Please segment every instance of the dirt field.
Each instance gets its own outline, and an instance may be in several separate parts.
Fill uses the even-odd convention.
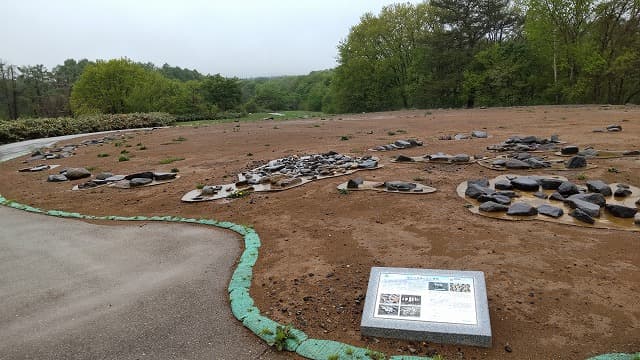
[[[640,107],[620,106],[577,106],[458,110],[422,110],[337,116],[324,119],[223,124],[196,128],[173,128],[136,133],[120,147],[109,144],[79,148],[72,158],[48,161],[66,167],[86,167],[123,174],[146,170],[179,169],[181,178],[172,183],[153,187],[125,190],[105,187],[71,192],[72,183],[46,183],[47,173],[19,173],[23,158],[0,164],[0,194],[10,199],[46,209],[59,209],[97,215],[175,215],[212,218],[254,225],[263,242],[251,292],[262,312],[278,321],[291,324],[317,338],[336,340],[393,354],[441,354],[447,359],[581,359],[607,352],[631,352],[640,351],[640,233],[576,227],[537,221],[502,221],[471,214],[454,191],[459,183],[471,178],[494,177],[500,173],[475,165],[417,164],[393,164],[388,161],[397,154],[415,156],[437,152],[491,155],[485,148],[516,134],[548,137],[556,133],[569,144],[606,150],[640,149]],[[411,267],[484,271],[486,278],[494,346],[489,349],[360,337],[359,326],[371,266]],[[355,174],[369,180],[421,180],[439,191],[421,196],[367,192],[339,193],[335,187],[349,177],[326,179],[282,192],[253,194],[240,199],[190,204],[181,203],[180,197],[198,184],[217,184],[233,182],[237,173],[262,161],[294,154],[325,152],[331,150],[356,155],[373,154],[380,157],[383,169]],[[598,169],[557,173],[582,184],[584,178],[640,185],[640,156],[622,159],[594,160]],[[365,149],[410,137],[425,141],[424,147],[390,152],[370,153]],[[438,136],[485,129],[491,138],[454,141],[438,140]],[[591,130],[615,123],[623,126],[621,133],[595,133]],[[131,161],[118,162],[118,156],[124,148],[132,154]],[[161,160],[172,157],[186,158],[163,166]],[[550,174],[554,172],[517,171],[513,173]],[[100,152],[111,156],[98,158]]]

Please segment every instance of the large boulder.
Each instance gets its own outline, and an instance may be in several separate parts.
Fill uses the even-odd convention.
[[[561,217],[564,213],[562,209],[561,208],[546,204],[544,204],[537,207],[537,209],[538,213],[543,215],[548,216],[555,218]]]
[[[514,188],[519,190],[528,191],[536,191],[539,189],[539,185],[536,179],[529,177],[525,177],[521,176],[511,180],[511,182]]]
[[[507,211],[507,215],[514,216],[532,216],[537,214],[538,213],[536,209],[536,208],[529,204],[524,202],[518,202],[514,203],[510,206],[509,207]]]
[[[83,168],[68,168],[64,173],[65,176],[70,180],[74,180],[89,177],[91,176],[91,174],[87,169]]]
[[[492,201],[488,201],[483,203],[479,206],[479,210],[485,212],[502,212],[507,211],[509,207],[505,205],[501,204]]]
[[[612,190],[610,186],[606,183],[600,180],[590,180],[586,182],[586,185],[589,191],[602,194],[604,196],[611,196],[612,194]]]
[[[623,218],[633,218],[636,214],[638,211],[638,209],[634,208],[627,207],[622,205],[612,204],[607,204],[606,206],[605,204],[605,209],[612,215],[616,217]]]

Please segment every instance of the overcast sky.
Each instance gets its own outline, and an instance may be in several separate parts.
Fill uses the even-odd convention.
[[[225,76],[250,77],[268,75],[301,74],[336,66],[337,44],[348,35],[350,27],[357,24],[361,15],[368,11],[378,13],[382,6],[401,0],[324,0],[320,1],[290,0],[227,0],[223,1],[181,0],[106,0],[102,1],[80,0],[11,0],[4,2],[0,33],[4,34],[0,49],[0,59],[11,64],[22,65],[45,64],[49,69],[69,58],[105,59],[127,57],[135,61],[152,62],[160,66],[165,63],[176,66],[196,69],[204,73],[220,73]]]

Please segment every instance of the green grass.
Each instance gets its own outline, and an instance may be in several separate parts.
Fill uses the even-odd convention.
[[[193,126],[213,124],[236,122],[250,122],[259,121],[271,117],[275,120],[284,120],[299,119],[307,117],[312,118],[319,117],[325,115],[321,112],[304,111],[297,110],[293,111],[275,111],[284,115],[282,116],[277,116],[264,112],[253,113],[241,118],[236,118],[212,120],[202,120],[182,122],[175,123],[178,126]]]
[[[109,154],[105,153],[101,153],[97,155],[98,158],[102,158],[110,156]]]
[[[168,158],[163,159],[158,163],[163,164],[170,164],[174,162],[183,160],[186,158],[176,157],[170,157]]]
[[[131,159],[127,156],[123,155],[119,157],[118,160],[120,162],[128,161]]]
[[[179,169],[177,168],[172,168],[170,171],[173,173],[178,173],[179,171]]]
[[[171,141],[178,142],[183,142],[187,140],[187,139],[181,136],[179,137],[174,139]]]

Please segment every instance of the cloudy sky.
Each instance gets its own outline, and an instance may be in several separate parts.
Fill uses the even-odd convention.
[[[194,68],[204,73],[220,73],[226,76],[249,77],[267,75],[304,74],[310,71],[330,68],[336,65],[337,44],[348,35],[350,27],[358,23],[361,15],[368,11],[378,13],[381,8],[395,0],[263,0],[173,0],[112,0],[106,1],[74,0],[19,0],[4,2],[0,33],[4,34],[0,49],[0,59],[12,64],[43,64],[50,68],[69,58],[105,59],[127,57],[137,61],[176,65],[181,67]]]

